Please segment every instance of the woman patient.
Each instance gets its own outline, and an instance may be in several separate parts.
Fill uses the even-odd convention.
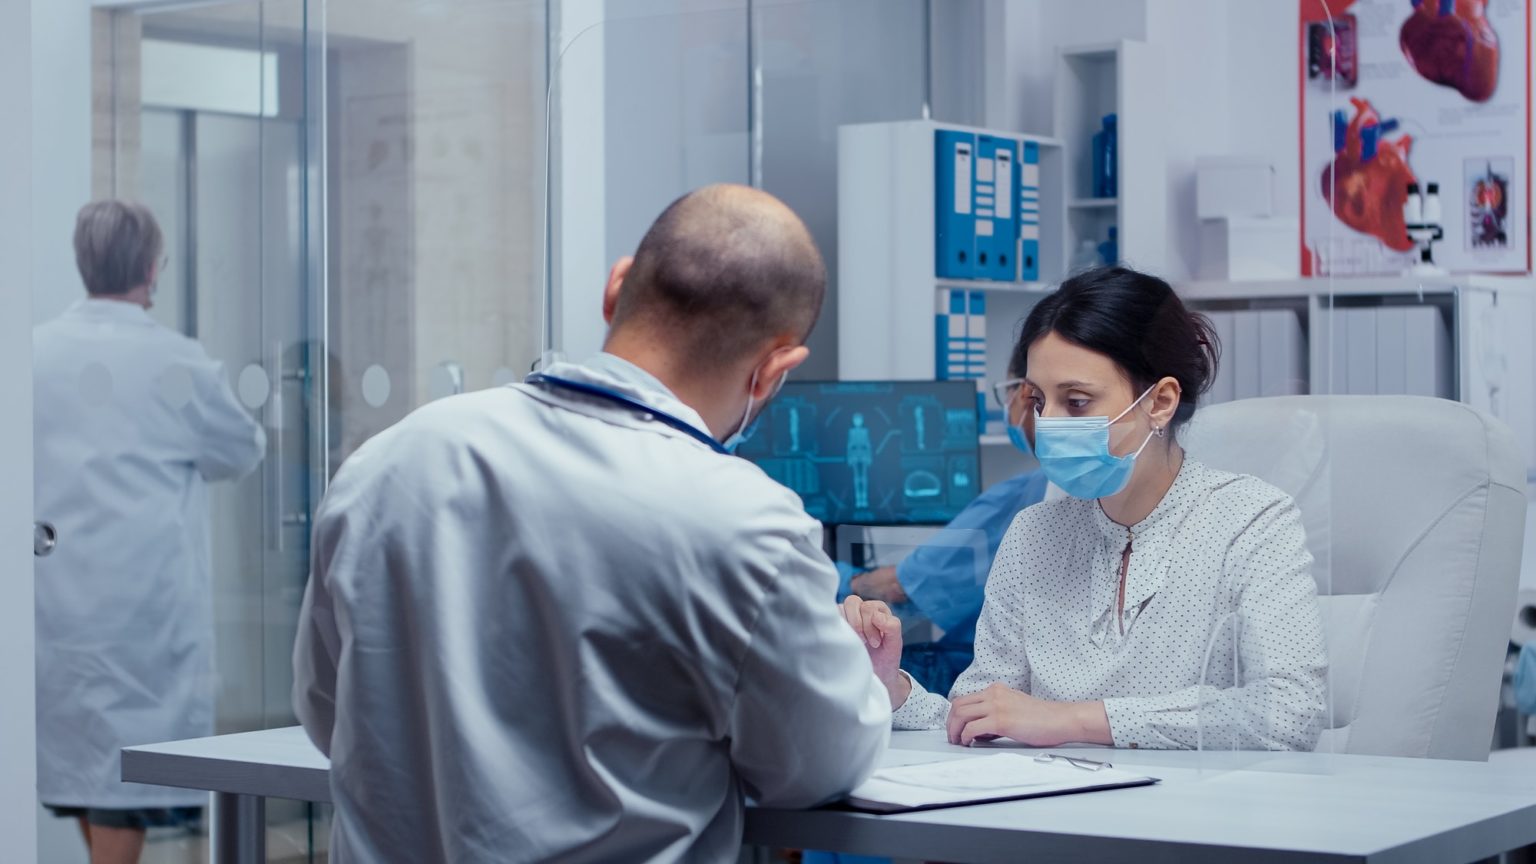
[[[1123,268],[1090,271],[1070,279],[1030,312],[1011,358],[1010,379],[995,386],[1016,444],[1037,457],[1047,477],[1070,497],[1029,507],[1016,517],[995,558],[975,636],[975,660],[956,682],[949,699],[924,690],[899,670],[900,628],[884,603],[849,597],[843,614],[866,641],[877,673],[890,691],[896,729],[947,728],[951,743],[966,744],[1004,736],[1040,748],[1082,742],[1134,748],[1313,749],[1323,723],[1326,658],[1315,584],[1299,511],[1288,495],[1254,477],[1220,472],[1186,457],[1177,436],[1214,378],[1220,349],[1206,318],[1188,311],[1165,281]]]

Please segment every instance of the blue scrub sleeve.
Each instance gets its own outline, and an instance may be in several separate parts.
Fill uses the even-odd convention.
[[[837,598],[840,603],[851,594],[851,579],[862,570],[846,562],[836,561],[834,563],[839,576],[839,582]]]
[[[897,568],[897,578],[912,603],[939,628],[947,632],[973,625],[983,604],[985,582],[993,559],[1010,525],[1019,511],[1044,499],[1047,482],[1043,474],[1037,471],[1023,474],[997,484],[978,497],[927,543],[912,552]]]

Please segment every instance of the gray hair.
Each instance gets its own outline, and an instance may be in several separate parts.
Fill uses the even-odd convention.
[[[87,290],[91,295],[121,295],[149,282],[154,265],[163,251],[163,235],[152,212],[144,205],[118,200],[103,200],[87,204],[78,213],[74,235],[74,246],[77,266]]]

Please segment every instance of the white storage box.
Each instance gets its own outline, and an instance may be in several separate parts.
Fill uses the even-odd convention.
[[[1199,278],[1205,280],[1266,280],[1299,278],[1300,253],[1299,224],[1296,218],[1270,218],[1233,217],[1201,221]]]
[[[1210,156],[1198,158],[1196,163],[1197,185],[1197,216],[1202,220],[1235,217],[1258,217],[1271,216],[1275,211],[1274,184],[1275,171],[1271,162],[1258,157],[1236,156]]]

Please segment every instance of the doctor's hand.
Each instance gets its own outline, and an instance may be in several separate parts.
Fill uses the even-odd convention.
[[[865,645],[876,675],[889,692],[893,710],[903,704],[910,692],[910,682],[899,672],[902,643],[902,624],[884,602],[864,600],[857,596],[849,596],[841,606],[842,615]]]
[[[1053,747],[1069,743],[1113,744],[1102,702],[1067,703],[1044,700],[1010,688],[1000,683],[995,683],[982,691],[954,699],[947,722],[949,743],[967,746],[1005,736],[1032,747]]]

